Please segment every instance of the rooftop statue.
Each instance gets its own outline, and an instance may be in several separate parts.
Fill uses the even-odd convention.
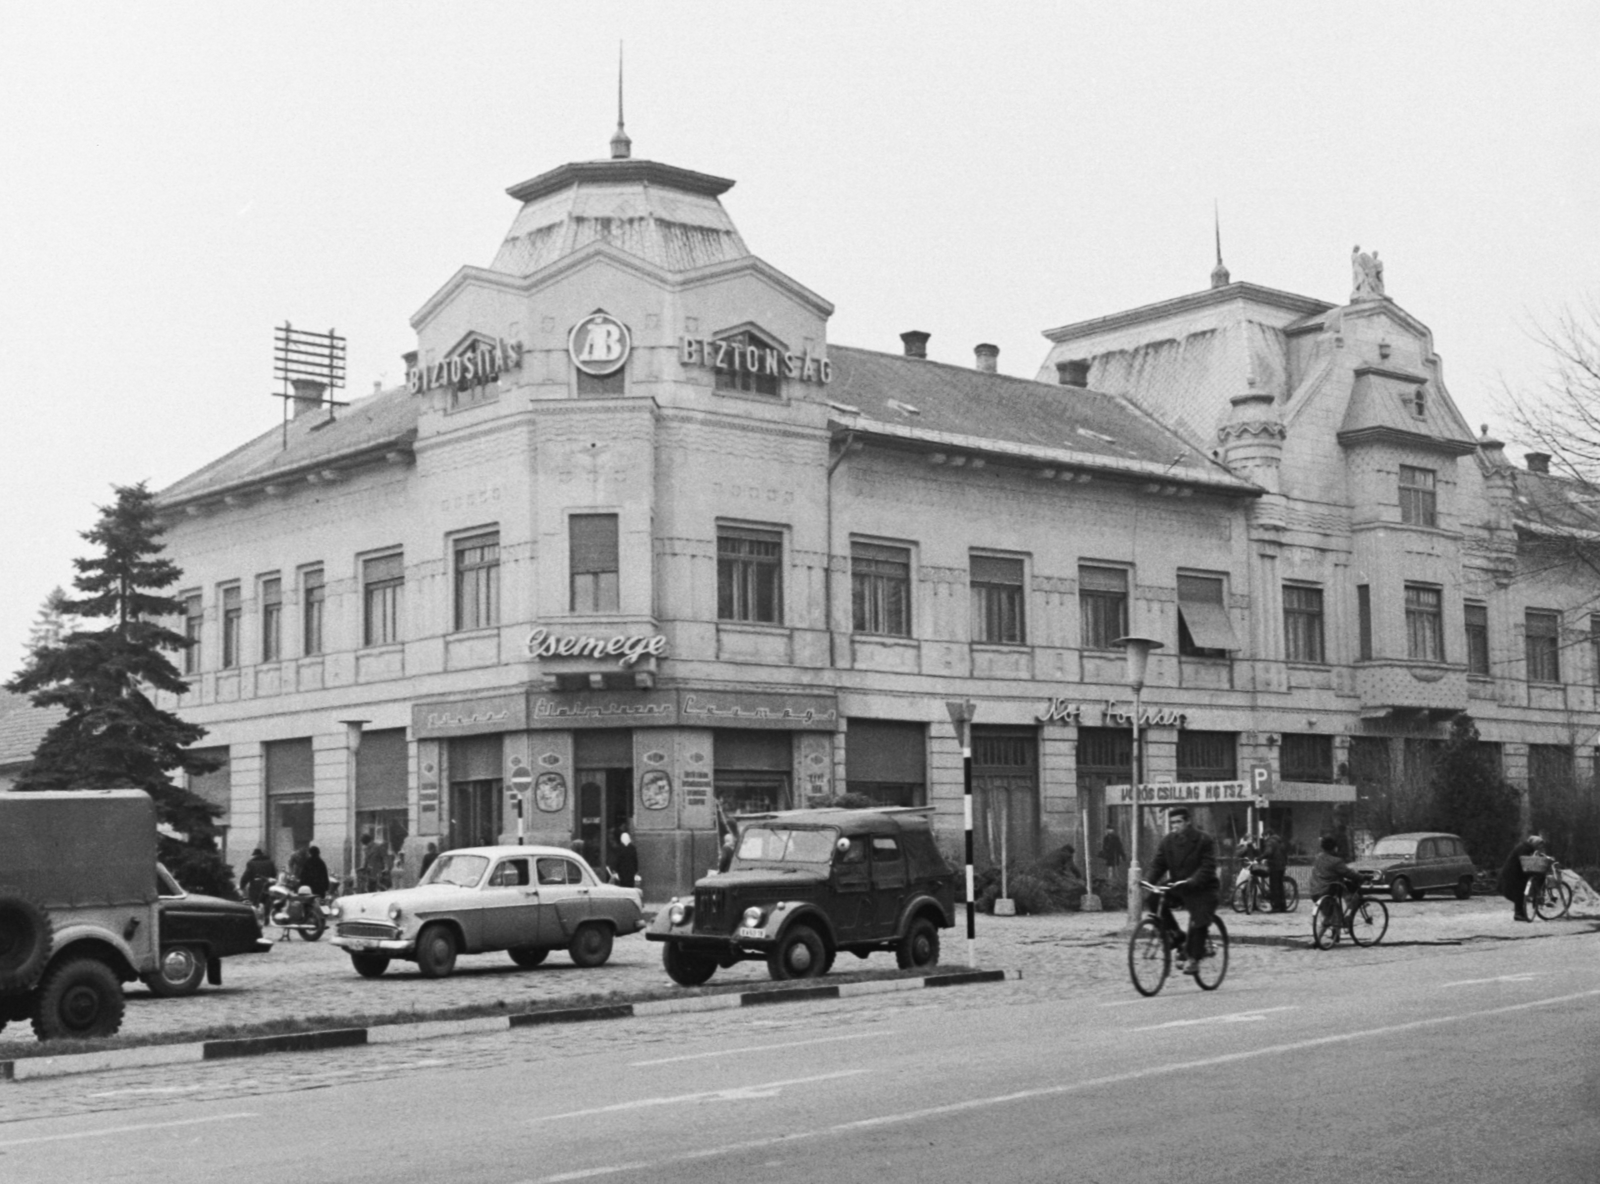
[[[1369,255],[1362,252],[1360,246],[1355,245],[1351,256],[1353,279],[1353,286],[1350,303],[1384,298],[1383,265],[1376,250]]]

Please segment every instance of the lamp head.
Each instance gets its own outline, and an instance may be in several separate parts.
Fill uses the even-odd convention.
[[[1162,647],[1164,643],[1156,639],[1138,635],[1127,635],[1112,642],[1113,646],[1124,649],[1127,660],[1127,675],[1130,686],[1136,690],[1142,689],[1145,681],[1149,655],[1152,650]]]

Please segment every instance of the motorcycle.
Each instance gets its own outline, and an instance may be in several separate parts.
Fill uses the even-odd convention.
[[[326,906],[304,884],[295,889],[287,883],[280,882],[268,885],[266,910],[271,923],[281,927],[282,933],[279,940],[286,940],[291,929],[297,930],[304,941],[318,941],[328,925]]]

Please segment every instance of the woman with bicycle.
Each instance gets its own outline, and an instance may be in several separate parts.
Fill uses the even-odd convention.
[[[1162,839],[1150,868],[1150,881],[1159,883],[1163,875],[1169,876],[1173,883],[1172,896],[1188,910],[1189,920],[1186,937],[1185,958],[1179,965],[1179,972],[1194,975],[1205,952],[1206,932],[1217,909],[1220,883],[1216,869],[1215,843],[1211,836],[1201,831],[1191,823],[1188,808],[1176,807],[1168,811],[1169,834]]]

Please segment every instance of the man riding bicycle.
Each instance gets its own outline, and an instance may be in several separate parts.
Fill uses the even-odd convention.
[[[1363,878],[1338,855],[1339,842],[1336,836],[1329,834],[1321,838],[1321,850],[1314,859],[1309,880],[1309,893],[1315,905],[1320,905],[1321,898],[1331,892],[1342,895],[1347,888],[1358,888],[1363,882]]]
[[[1191,824],[1188,808],[1176,807],[1168,811],[1169,834],[1162,839],[1150,867],[1149,877],[1152,883],[1159,883],[1163,875],[1170,877],[1173,885],[1170,897],[1188,910],[1189,916],[1184,959],[1180,960],[1179,972],[1194,975],[1200,960],[1204,955],[1206,934],[1217,908],[1219,892],[1214,839]]]

